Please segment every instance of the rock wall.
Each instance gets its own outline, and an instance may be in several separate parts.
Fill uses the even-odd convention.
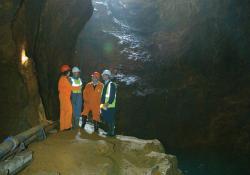
[[[21,61],[21,52],[24,48],[29,57],[33,48],[36,32],[36,27],[38,23],[40,15],[39,7],[42,3],[42,1],[37,1],[36,3],[32,3],[32,1],[1,1],[0,7],[1,9],[0,16],[1,14],[1,28],[0,26],[1,34],[0,46],[1,68],[1,82],[0,86],[1,90],[1,123],[0,121],[1,129],[1,136],[4,136],[16,133],[30,126],[38,123],[39,119],[39,111],[42,112],[41,101],[38,92],[38,88],[36,78],[36,74],[34,71],[34,65],[32,60],[28,60],[27,65],[23,65]],[[32,15],[28,14],[31,12],[27,9],[31,9],[34,8],[38,11]],[[29,5],[33,5],[37,4],[31,8]]]
[[[249,68],[250,62],[249,57],[250,53],[248,47],[250,36],[249,30],[250,24],[247,20],[250,16],[249,10],[250,6],[249,2],[245,1],[201,1],[193,0],[163,1],[159,0],[160,5],[159,10],[160,19],[155,25],[157,29],[153,36],[154,49],[156,59],[155,64],[159,69],[152,77],[161,74],[160,85],[168,90],[161,105],[165,106],[164,112],[171,123],[170,125],[174,126],[179,137],[169,134],[175,144],[200,145],[212,146],[225,149],[239,151],[250,152],[249,142],[250,134],[249,119],[248,115],[249,111],[248,107],[250,103],[248,97],[250,93],[249,88],[250,73]]]
[[[79,32],[90,17],[92,13],[92,6],[90,0],[57,1],[51,0],[39,0],[35,1],[29,0],[18,0],[12,1],[4,0],[0,2],[0,56],[0,106],[1,115],[0,122],[0,138],[4,137],[8,135],[17,133],[36,124],[41,120],[45,120],[47,115],[49,119],[54,119],[58,118],[57,114],[58,106],[54,106],[57,102],[57,95],[56,85],[59,72],[59,68],[62,63],[74,64],[71,57],[77,36]],[[29,59],[26,63],[22,64],[21,56],[22,50],[25,50],[26,54]],[[44,111],[43,105],[45,105],[46,115]],[[42,102],[40,95],[42,95]]]
[[[45,105],[46,113],[48,117],[54,119],[58,119],[58,106],[57,85],[57,81],[59,73],[59,69],[62,64],[68,64],[73,65],[78,62],[73,59],[75,44],[77,40],[78,35],[92,14],[93,8],[90,0],[74,0],[70,1],[66,0],[48,0],[41,15],[41,24],[37,40],[37,44],[35,50],[35,58],[37,65],[37,71],[39,75],[39,85],[42,98]]]
[[[101,67],[108,67],[120,73],[137,77],[136,81],[129,86],[118,79],[119,89],[118,94],[117,127],[120,132],[141,137],[158,138],[168,147],[195,148],[216,148],[247,152],[250,152],[249,142],[250,138],[249,101],[250,78],[249,59],[250,23],[248,22],[250,5],[248,0],[237,1],[231,0],[226,1],[220,0],[203,1],[195,0],[119,0],[106,0],[105,3],[96,3],[96,13],[86,27],[78,45],[79,57],[83,63],[83,67],[87,76],[92,71]],[[104,48],[107,44],[112,46],[108,53]],[[150,54],[150,60],[145,59]],[[145,55],[140,53],[150,53]]]

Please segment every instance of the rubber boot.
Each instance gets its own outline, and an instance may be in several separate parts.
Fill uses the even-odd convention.
[[[87,120],[87,116],[82,116],[82,128],[84,128],[86,124]]]
[[[96,121],[94,121],[94,130],[98,135],[99,127],[99,123]]]

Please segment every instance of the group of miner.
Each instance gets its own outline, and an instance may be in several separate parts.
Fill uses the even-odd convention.
[[[99,134],[99,126],[101,121],[108,127],[106,136],[115,136],[115,123],[116,101],[116,96],[117,88],[115,83],[111,81],[112,75],[111,70],[104,70],[101,75],[99,72],[93,72],[91,75],[91,81],[87,83],[84,88],[83,82],[80,76],[81,70],[77,67],[72,68],[68,65],[62,65],[60,71],[61,71],[61,75],[59,79],[58,86],[60,106],[60,130],[62,131],[82,127],[83,129],[90,118],[94,125],[94,131]]]

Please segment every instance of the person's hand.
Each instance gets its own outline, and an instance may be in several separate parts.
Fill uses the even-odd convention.
[[[101,103],[100,108],[106,110],[108,107],[108,103],[104,103],[106,104],[102,104]]]
[[[104,109],[105,107],[107,109],[109,104],[107,103],[105,103],[104,105]]]

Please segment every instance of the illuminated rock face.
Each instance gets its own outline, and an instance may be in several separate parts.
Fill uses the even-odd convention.
[[[0,72],[0,81],[2,82],[0,85],[1,93],[1,106],[0,133],[1,137],[16,133],[33,125],[38,124],[39,120],[39,113],[41,113],[44,118],[43,108],[38,91],[38,86],[34,69],[33,60],[29,59],[30,53],[33,48],[37,28],[39,20],[40,12],[38,7],[42,5],[42,1],[38,1],[33,4],[30,0],[30,4],[25,1],[21,5],[21,1],[1,1],[0,6],[1,25],[0,29],[1,33],[0,50],[0,56],[1,60],[0,63],[1,67]],[[22,57],[22,48],[23,50],[23,60]],[[32,10],[29,5],[33,6]]]
[[[249,58],[250,24],[247,19],[249,15],[249,3],[245,1],[238,1],[230,0],[226,2],[221,0],[202,1],[196,0],[108,0],[100,1],[96,0],[94,4],[96,9],[92,18],[86,26],[77,46],[77,56],[83,65],[85,75],[89,75],[92,70],[109,67],[118,72],[116,79],[119,85],[117,122],[119,131],[127,134],[161,139],[165,145],[184,148],[191,147],[217,147],[250,152],[249,141],[250,122],[248,117],[250,100],[249,96],[250,92],[249,69],[250,62]],[[113,46],[111,50],[104,49],[107,44]],[[127,77],[137,77],[131,83]],[[149,53],[144,55],[140,53]]]
[[[0,124],[0,138],[19,132],[33,125],[38,124],[39,120],[45,120],[44,108],[41,102],[40,92],[46,111],[47,116],[51,119],[53,117],[57,118],[55,111],[57,111],[57,106],[52,110],[52,105],[56,104],[57,98],[56,84],[59,72],[59,68],[62,63],[73,64],[71,57],[77,36],[79,32],[92,14],[92,6],[90,0],[75,0],[69,1],[65,0],[61,1],[51,0],[39,0],[35,1],[29,0],[24,0],[10,1],[4,0],[0,2],[0,31],[1,35],[0,46],[0,92],[0,109],[1,113]],[[22,49],[24,49],[26,57],[21,58]],[[52,100],[47,99],[50,96]]]

